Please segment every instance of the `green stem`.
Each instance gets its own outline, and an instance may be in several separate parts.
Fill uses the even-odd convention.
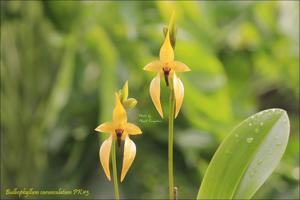
[[[116,156],[116,144],[115,146],[116,141],[114,140],[113,139],[112,150],[112,159],[113,175],[114,189],[115,193],[115,197],[117,200],[121,199],[119,197],[118,180],[117,173]]]
[[[173,171],[173,145],[174,119],[174,115],[175,101],[173,89],[172,85],[170,85],[170,89],[169,108],[169,121],[168,140],[168,162],[169,180],[169,198],[172,200],[174,199],[174,191],[173,193],[174,188]]]

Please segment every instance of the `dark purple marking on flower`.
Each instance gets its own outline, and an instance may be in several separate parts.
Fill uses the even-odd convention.
[[[121,143],[121,141],[122,135],[124,130],[122,129],[115,129],[115,134],[116,132],[118,146],[120,147]]]
[[[166,82],[166,86],[169,86],[169,74],[171,69],[167,67],[164,67],[163,69],[165,81]]]

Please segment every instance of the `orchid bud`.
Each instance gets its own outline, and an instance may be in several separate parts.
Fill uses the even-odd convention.
[[[127,99],[127,100],[123,102],[123,104],[125,108],[126,109],[130,109],[135,107],[137,103],[137,100],[133,98],[131,98]]]

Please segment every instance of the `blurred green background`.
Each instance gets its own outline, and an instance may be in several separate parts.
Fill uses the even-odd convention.
[[[193,70],[188,73],[180,74],[185,86],[185,97],[182,109],[175,122],[174,173],[180,199],[196,198],[200,183],[208,164],[221,141],[241,120],[263,109],[277,107],[287,110],[291,123],[291,129],[288,147],[280,164],[272,175],[253,198],[299,199],[299,1],[250,1],[244,2],[234,1],[226,2],[194,1],[174,2],[162,1],[152,2],[116,1],[112,2],[96,1],[1,1],[1,180],[2,198],[6,189],[17,187],[52,189],[62,188],[67,189],[81,188],[90,190],[90,198],[114,198],[112,182],[108,182],[100,165],[98,153],[101,142],[101,136],[93,130],[98,124],[110,120],[114,103],[113,95],[128,79],[129,83],[129,96],[136,98],[139,102],[136,108],[129,112],[129,120],[141,127],[144,135],[132,137],[137,146],[137,156],[124,181],[120,186],[122,198],[168,198],[167,161],[167,121],[155,122],[145,122],[143,115],[149,115],[152,121],[161,120],[149,96],[149,84],[154,75],[141,70],[147,63],[158,58],[159,50],[163,40],[162,28],[167,24],[172,11],[176,9],[178,31],[175,58],[187,64]],[[163,108],[167,111],[167,95],[165,86],[162,82],[162,93]],[[118,166],[120,171],[122,161],[122,152],[119,148]]]

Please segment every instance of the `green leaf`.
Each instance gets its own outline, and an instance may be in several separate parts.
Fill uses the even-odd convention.
[[[259,188],[271,174],[279,162],[287,146],[290,128],[289,119],[286,112],[281,109],[270,109],[258,113],[250,117],[237,126],[224,140],[216,152],[206,172],[198,194],[197,199],[248,199],[252,197]]]

